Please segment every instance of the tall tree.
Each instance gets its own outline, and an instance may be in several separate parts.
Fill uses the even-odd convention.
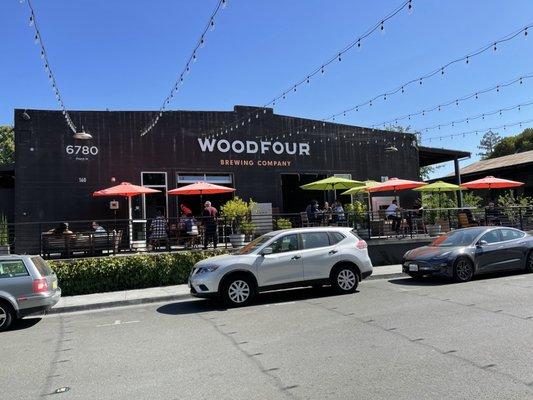
[[[9,164],[14,163],[15,147],[14,134],[14,130],[12,126],[0,126],[0,165],[5,164]]]
[[[494,158],[512,154],[517,153],[533,150],[533,128],[526,128],[519,134],[515,136],[509,136],[502,139],[494,148],[492,154],[487,158]]]
[[[477,148],[482,151],[476,154],[482,158],[480,159],[486,159],[490,157],[493,152],[495,147],[501,140],[499,134],[489,130],[489,131],[484,134],[480,141],[480,143]]]

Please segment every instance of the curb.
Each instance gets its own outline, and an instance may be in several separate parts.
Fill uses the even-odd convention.
[[[171,295],[124,300],[114,301],[110,302],[94,303],[81,305],[54,307],[46,313],[48,314],[58,314],[82,311],[103,309],[133,305],[147,304],[152,303],[168,301],[179,300],[190,296],[189,292],[181,294]]]
[[[74,312],[95,310],[119,307],[125,306],[146,304],[169,301],[180,300],[186,298],[192,298],[189,293],[181,293],[181,294],[161,296],[140,298],[137,299],[121,300],[109,302],[93,303],[82,305],[54,307],[46,313],[48,314],[61,314]],[[388,279],[393,278],[406,277],[407,275],[400,273],[385,274],[379,275],[372,275],[364,280],[372,280]]]

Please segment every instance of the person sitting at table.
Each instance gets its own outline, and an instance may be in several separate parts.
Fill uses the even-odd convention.
[[[184,221],[185,227],[185,232],[189,239],[187,243],[188,246],[192,244],[195,237],[198,237],[199,233],[197,223],[195,219],[192,214],[193,213],[188,213]]]
[[[106,236],[107,234],[106,230],[97,222],[95,221],[93,221],[91,225],[93,232],[93,236]]]
[[[340,222],[345,221],[345,216],[343,207],[340,201],[337,200],[334,204],[334,206],[332,210],[333,212],[333,221],[336,222]]]
[[[320,220],[320,211],[318,207],[318,201],[314,200],[312,200],[310,204],[307,206],[306,211],[308,222],[319,222]]]
[[[330,222],[332,219],[332,208],[329,204],[329,202],[325,201],[324,204],[322,211],[324,220],[325,224],[326,223]]]
[[[73,233],[70,229],[69,231],[69,226],[67,222],[62,222],[55,228],[48,231],[47,233],[51,234],[55,236],[70,235],[74,234]]]
[[[392,220],[392,225],[391,229],[398,234],[399,234],[402,217],[397,214],[401,210],[397,204],[397,200],[395,198],[390,205],[387,208],[385,212],[386,217],[388,220]]]
[[[496,208],[494,201],[490,201],[488,204],[487,208],[485,209],[485,213],[486,221],[487,225],[491,224],[492,225],[501,225],[500,217],[501,219],[501,214],[498,208]]]

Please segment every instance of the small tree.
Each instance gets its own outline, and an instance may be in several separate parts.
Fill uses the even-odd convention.
[[[221,208],[221,212],[222,216],[228,219],[231,224],[232,233],[240,233],[243,229],[243,222],[250,222],[250,215],[254,202],[250,199],[248,203],[236,196],[234,199],[230,200],[224,204]],[[250,225],[246,225],[247,229]]]
[[[489,158],[492,154],[494,150],[496,145],[502,140],[498,133],[493,132],[489,130],[483,136],[480,141],[480,144],[478,145],[478,149],[481,150],[477,155],[481,157],[481,159],[485,159]]]
[[[9,237],[8,224],[6,216],[4,214],[0,214],[0,246],[4,246],[9,245]]]
[[[0,126],[0,165],[5,164],[9,164],[14,163],[15,147],[14,134],[14,130],[12,126]]]

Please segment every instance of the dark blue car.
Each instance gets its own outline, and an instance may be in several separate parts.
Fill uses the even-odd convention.
[[[455,230],[439,237],[429,245],[408,251],[404,256],[403,263],[403,272],[415,278],[431,275],[439,275],[448,277],[460,282],[470,281],[475,275],[500,271],[517,270],[523,270],[527,272],[533,272],[533,237],[520,230],[506,227],[490,227],[482,226]]]

